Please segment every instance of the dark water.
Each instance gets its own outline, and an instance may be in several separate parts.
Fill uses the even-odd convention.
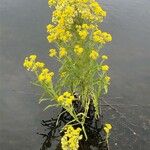
[[[35,133],[41,129],[40,122],[43,119],[49,119],[56,111],[43,112],[42,110],[45,105],[38,105],[38,98],[40,93],[36,87],[32,86],[29,82],[32,77],[22,68],[22,63],[25,56],[31,53],[35,53],[40,56],[41,59],[45,59],[49,63],[51,68],[55,70],[57,66],[55,62],[48,59],[47,53],[50,46],[47,41],[46,38],[45,26],[49,23],[50,11],[47,5],[47,0],[24,0],[0,0],[0,150],[37,150],[41,148],[42,138]],[[106,54],[110,55],[109,64],[111,65],[111,69],[110,73],[112,78],[112,82],[109,95],[106,101],[116,105],[114,106],[119,111],[119,115],[115,110],[111,109],[105,113],[109,121],[113,123],[114,129],[111,136],[110,149],[117,150],[148,150],[150,146],[149,140],[150,138],[150,68],[150,0],[102,0],[101,3],[108,13],[108,17],[103,24],[103,29],[113,34],[113,42],[105,47]],[[129,128],[133,129],[137,133],[134,136]]]

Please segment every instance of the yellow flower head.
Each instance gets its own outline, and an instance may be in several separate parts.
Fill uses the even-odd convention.
[[[93,49],[89,56],[91,59],[96,60],[99,56],[98,52],[94,50]]]
[[[104,78],[106,83],[109,83],[111,79],[109,76],[105,76],[105,78]]]
[[[112,129],[112,125],[108,123],[106,123],[105,126],[106,127],[110,130]]]
[[[29,72],[29,70],[34,71],[35,69],[34,70],[35,66],[35,61],[37,57],[36,55],[30,55],[30,56],[25,58],[23,65]]]
[[[43,69],[41,73],[40,73],[38,77],[38,81],[48,84],[50,84],[53,76],[54,76],[54,72],[49,72],[49,69],[45,68],[46,69]]]
[[[36,62],[35,64],[38,68],[42,68],[46,65],[42,62]]]
[[[103,44],[105,44],[104,38],[102,36],[102,31],[100,30],[96,30],[93,34],[93,40],[96,42]]]
[[[65,48],[61,47],[60,46],[59,57],[61,58],[66,56],[67,54],[67,52]]]
[[[86,30],[82,30],[78,32],[80,33],[79,34],[82,40],[83,39],[84,40],[87,36],[88,35],[88,31]]]
[[[105,41],[105,42],[109,42],[112,41],[112,36],[108,33],[104,32],[103,31],[102,36]]]
[[[80,135],[81,129],[81,128],[74,129],[72,125],[67,125],[66,127],[65,125],[64,131],[64,135],[61,139],[61,143],[62,147],[63,150],[78,150],[79,146],[79,140],[83,139],[82,138],[82,135]]]
[[[108,133],[109,135],[110,131],[107,127],[104,127],[104,131],[105,131],[107,135]]]
[[[112,125],[107,123],[104,125],[104,131],[106,132],[107,136],[108,136],[112,128]]]
[[[104,71],[108,71],[109,70],[109,66],[107,65],[103,65],[102,67],[101,65],[101,70]]]
[[[102,55],[102,59],[105,60],[109,59],[108,58],[108,56],[106,55]]]
[[[56,4],[56,0],[48,0],[48,5],[51,6],[55,4]]]
[[[72,94],[68,92],[64,92],[63,95],[60,95],[57,100],[59,100],[57,101],[66,107],[70,107],[72,104],[73,99],[74,101],[74,97],[75,96],[71,95]]]
[[[35,61],[37,57],[36,55],[31,55],[29,56],[30,60]]]
[[[78,56],[82,54],[84,50],[81,46],[80,48],[80,45],[75,45],[74,51]]]
[[[57,54],[56,49],[50,49],[49,52],[49,56],[52,57],[56,56]]]

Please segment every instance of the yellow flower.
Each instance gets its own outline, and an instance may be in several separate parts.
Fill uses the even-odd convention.
[[[56,4],[56,0],[48,0],[48,5],[52,6],[52,5]]]
[[[49,24],[45,27],[47,28],[47,32],[49,32],[50,33],[54,27],[52,24]]]
[[[57,54],[56,49],[50,49],[49,52],[49,56],[52,57],[56,56]]]
[[[106,123],[105,125],[110,131],[112,129],[112,125],[108,123]]]
[[[62,95],[60,96],[59,96],[57,100],[58,100],[58,102],[62,103],[64,99],[64,96]]]
[[[47,36],[48,42],[50,43],[57,39],[55,34],[53,32],[52,34]]]
[[[36,62],[35,64],[38,68],[42,68],[46,65],[42,62]]]
[[[104,71],[108,71],[109,70],[109,66],[107,65],[103,65],[102,67],[101,65],[101,70]]]
[[[109,135],[110,131],[107,127],[104,127],[104,131],[105,131],[107,135],[108,133]]]
[[[105,60],[109,59],[108,58],[108,56],[106,55],[102,55],[102,59]]]
[[[105,42],[102,36],[102,31],[100,30],[96,30],[93,34],[93,39],[95,42],[99,42],[100,43],[105,44]]]
[[[60,46],[59,57],[61,58],[67,55],[67,52],[65,48],[61,47]]]
[[[80,48],[80,45],[75,45],[74,51],[78,56],[82,54],[84,50],[81,46]]]
[[[103,11],[99,4],[96,2],[92,2],[90,5],[90,6],[93,10],[96,15],[100,15],[104,17],[106,17],[106,11]]]
[[[72,94],[68,92],[64,92],[63,96],[64,95],[66,97],[70,97],[71,95]]]
[[[50,71],[46,68],[44,69],[43,69],[41,73],[40,73],[38,77],[38,81],[48,84],[50,84],[51,81],[53,76],[54,76],[54,72],[48,72]]]
[[[82,30],[78,32],[80,33],[79,34],[81,38],[81,39],[85,39],[87,37],[88,33],[88,31],[86,30]]]
[[[72,125],[68,125],[64,127],[64,135],[61,139],[61,143],[62,147],[63,150],[78,150],[79,146],[79,140],[83,139],[82,138],[82,135],[80,135],[81,129],[81,128],[74,129]]]
[[[105,76],[105,78],[104,78],[106,83],[109,83],[111,79],[109,76]]]
[[[94,50],[93,49],[89,56],[91,58],[94,60],[96,60],[99,56],[98,52]]]
[[[31,55],[29,56],[30,60],[35,61],[35,59],[38,57],[35,55]]]
[[[34,71],[35,69],[34,70],[35,66],[35,61],[37,57],[36,55],[30,55],[30,56],[25,58],[23,65],[29,72],[29,70]]]
[[[108,33],[104,32],[103,31],[102,36],[106,42],[108,42],[112,41],[112,36]]]
[[[74,101],[74,96],[70,94],[72,93],[70,93],[66,91],[65,93],[64,91],[63,95],[60,95],[57,99],[59,103],[62,103],[60,104],[66,107],[70,107],[72,104],[73,99]]]
[[[112,125],[108,123],[107,122],[104,126],[104,130],[106,133],[107,135],[107,139],[110,132],[111,128],[112,130]]]

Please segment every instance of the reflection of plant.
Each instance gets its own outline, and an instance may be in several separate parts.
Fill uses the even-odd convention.
[[[72,150],[78,150],[79,146],[79,140],[83,139],[82,138],[82,135],[80,135],[81,128],[74,129],[72,126],[73,125],[70,125],[66,126],[64,130],[65,130],[65,133],[61,140],[62,148],[62,149],[67,150],[67,149]]]
[[[54,42],[58,48],[54,49],[54,48],[49,50],[49,57],[55,57],[61,65],[59,69],[59,75],[58,79],[54,85],[52,80],[54,73],[50,71],[46,68],[44,63],[36,61],[36,55],[31,55],[25,58],[24,65],[26,69],[34,72],[37,78],[35,84],[43,88],[45,95],[50,96],[47,98],[42,98],[40,102],[51,99],[55,102],[55,104],[51,104],[46,107],[45,110],[53,106],[59,106],[64,108],[73,118],[68,124],[76,125],[77,124],[81,126],[83,132],[86,139],[88,138],[86,132],[84,124],[88,116],[89,108],[91,101],[94,106],[95,119],[99,119],[99,99],[103,92],[107,93],[110,82],[110,77],[106,74],[110,67],[103,62],[109,58],[105,55],[101,55],[101,50],[104,45],[112,40],[111,34],[101,31],[98,27],[98,23],[101,23],[106,15],[106,11],[104,11],[98,3],[94,0],[49,0],[48,3],[50,7],[54,7],[52,18],[52,24],[47,25],[47,30],[48,34],[47,38],[50,43]],[[76,111],[75,105],[72,104],[76,101],[81,103],[81,111]],[[80,96],[77,99],[73,96],[75,92]]]

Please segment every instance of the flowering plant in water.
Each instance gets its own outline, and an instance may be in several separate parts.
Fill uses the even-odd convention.
[[[99,28],[99,24],[104,21],[103,20],[106,16],[106,11],[104,11],[96,0],[49,0],[48,2],[49,6],[54,8],[52,16],[52,24],[47,24],[47,31],[48,35],[47,38],[49,43],[55,43],[57,48],[49,49],[49,55],[50,59],[56,59],[60,63],[60,67],[58,71],[59,76],[54,84],[53,82],[54,72],[48,69],[44,63],[39,61],[38,60],[37,56],[33,54],[28,57],[26,57],[23,65],[28,71],[32,71],[36,77],[35,85],[37,85],[44,89],[45,95],[48,95],[48,99],[44,98],[40,99],[40,103],[43,101],[48,100],[53,101],[53,105],[51,102],[45,109],[45,110],[51,107],[60,107],[64,109],[64,112],[68,112],[68,113],[72,118],[64,127],[62,130],[64,131],[64,135],[61,140],[62,145],[62,149],[67,150],[77,150],[79,146],[78,143],[82,138],[82,135],[87,141],[88,138],[85,127],[85,123],[88,116],[88,114],[91,104],[94,108],[93,112],[94,114],[94,118],[98,119],[100,115],[99,104],[99,100],[102,94],[106,94],[110,83],[110,78],[108,75],[109,66],[105,62],[108,58],[108,56],[104,54],[102,56],[102,49],[104,45],[112,40],[112,36],[108,33],[103,31]],[[109,123],[103,128],[108,138],[109,131],[111,128]],[[77,110],[75,103],[80,104],[80,109]],[[79,94],[76,98],[75,93]],[[80,127],[75,128],[76,124]],[[79,134],[81,133],[84,135]]]

